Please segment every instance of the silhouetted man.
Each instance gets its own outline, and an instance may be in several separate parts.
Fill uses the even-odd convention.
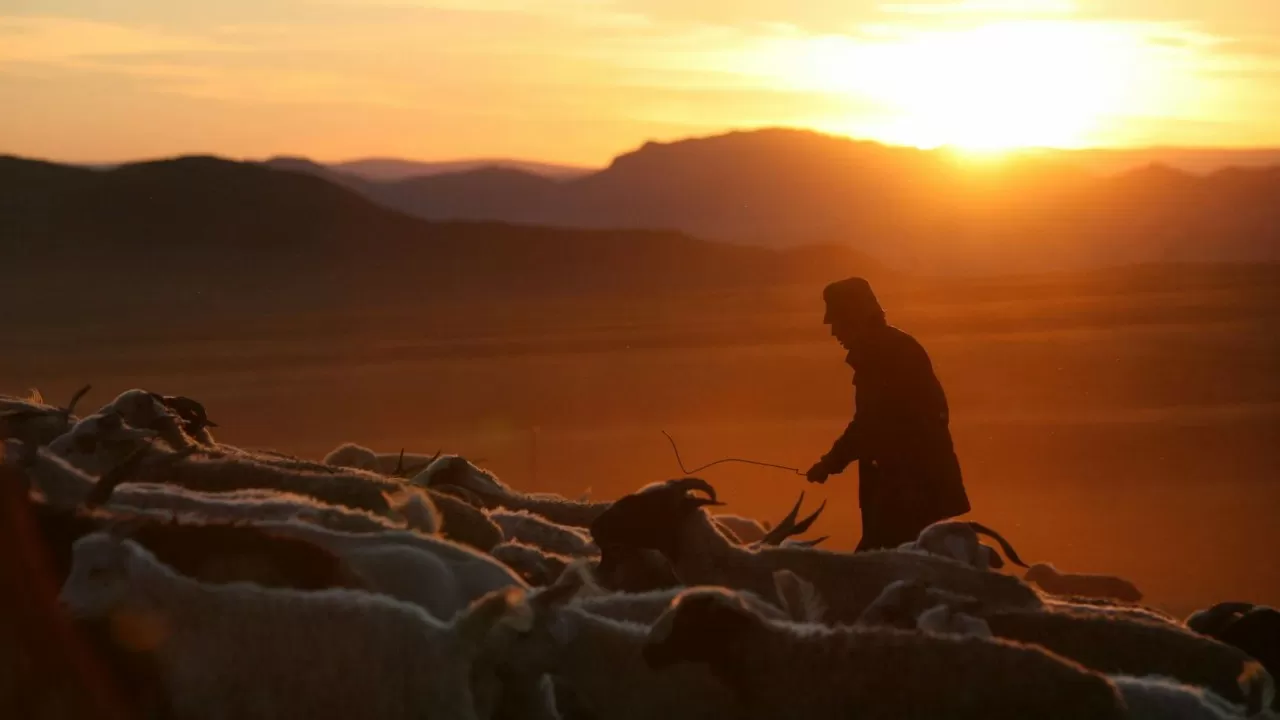
[[[846,362],[855,370],[855,416],[828,453],[806,473],[810,482],[823,483],[830,474],[839,474],[854,461],[859,461],[859,499],[864,529],[857,551],[894,547],[913,539],[930,523],[967,513],[970,508],[949,430],[949,414],[945,394],[924,348],[910,335],[886,323],[884,313],[867,280],[852,277],[825,287],[826,318],[832,334],[848,352]]]

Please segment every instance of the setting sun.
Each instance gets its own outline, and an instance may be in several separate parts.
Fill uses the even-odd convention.
[[[862,118],[845,126],[839,121],[823,123],[829,129],[920,147],[952,146],[977,152],[1036,146],[1070,148],[1095,143],[1110,119],[1157,110],[1165,84],[1155,49],[1125,27],[1069,22],[1002,22],[971,28],[922,32],[858,43],[823,42],[805,49],[803,60],[786,67],[795,85],[874,98],[883,106],[880,117],[870,122]]]

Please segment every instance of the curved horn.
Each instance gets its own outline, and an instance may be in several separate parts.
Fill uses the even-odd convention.
[[[87,384],[74,393],[68,404],[63,410],[64,417],[68,419],[73,415],[76,406],[81,399],[91,391],[92,385]]]
[[[700,504],[707,505],[723,505],[718,502],[715,489],[706,481],[700,478],[694,477],[687,477],[668,481],[665,486],[686,491],[701,490],[709,496],[709,500],[698,499]]]
[[[815,547],[827,540],[831,536],[821,536],[814,539],[808,540],[796,541],[796,544],[801,546],[810,548]]]
[[[1005,554],[1011,562],[1023,568],[1027,568],[1029,566],[1022,561],[1016,552],[1008,541],[995,531],[977,522],[969,522],[968,525],[975,533],[990,537],[998,543]]]
[[[802,491],[797,501],[788,514],[758,542],[762,545],[771,545],[776,546],[793,534],[797,517],[806,493]]]
[[[438,449],[435,454],[424,463],[413,467],[404,469],[403,477],[415,477],[432,464],[442,454],[442,450]],[[402,453],[401,457],[403,457],[403,449]]]
[[[824,510],[826,505],[825,499],[818,509],[801,521],[796,523],[790,535],[798,535],[808,531],[810,527],[816,520]]]

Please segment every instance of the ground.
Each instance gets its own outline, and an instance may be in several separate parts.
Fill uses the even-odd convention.
[[[153,328],[138,316],[128,332],[112,326],[23,329],[0,362],[6,392],[37,386],[56,400],[88,381],[96,386],[87,404],[103,403],[120,390],[136,386],[201,398],[229,442],[319,457],[344,439],[386,450],[455,451],[477,458],[517,487],[609,498],[648,482],[681,474],[661,431],[674,434],[689,466],[732,455],[805,468],[824,452],[848,419],[853,393],[842,352],[826,332],[814,287],[685,294],[638,300],[595,298],[355,309],[343,317],[263,314],[253,319]],[[881,292],[891,320],[923,341],[951,398],[954,433],[976,519],[1002,531],[1027,560],[1053,562],[1061,569],[1122,575],[1135,581],[1151,601],[1180,613],[1226,599],[1280,604],[1280,569],[1271,558],[1280,535],[1280,288],[1275,271],[1187,272],[899,284]],[[818,488],[789,473],[729,464],[705,471],[733,512],[777,519],[804,489],[807,507],[830,500],[812,535],[831,534],[827,548],[850,548],[860,535],[854,469]]]

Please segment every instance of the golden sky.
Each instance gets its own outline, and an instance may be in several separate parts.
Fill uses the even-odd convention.
[[[295,153],[327,161],[372,156],[436,159],[508,157],[597,166],[642,143],[760,126],[798,126],[901,144],[975,147],[1133,145],[1280,146],[1280,0],[970,0],[874,2],[851,0],[80,0],[0,0],[0,152],[75,161],[107,161],[198,152],[248,158]]]

